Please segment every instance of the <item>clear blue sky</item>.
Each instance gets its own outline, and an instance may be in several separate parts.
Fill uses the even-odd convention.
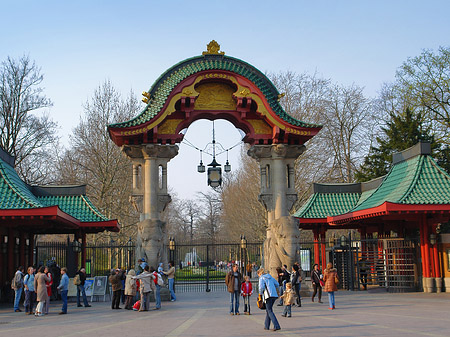
[[[343,84],[355,83],[366,88],[366,95],[375,96],[382,83],[392,81],[397,67],[409,57],[419,55],[424,48],[436,49],[441,45],[448,46],[450,33],[450,1],[269,1],[114,1],[0,1],[2,19],[0,23],[0,61],[8,56],[17,58],[26,53],[40,66],[45,77],[43,84],[46,94],[55,104],[50,110],[51,117],[60,124],[62,143],[67,144],[67,136],[78,123],[83,104],[100,83],[108,78],[125,95],[132,89],[139,97],[142,90],[148,90],[160,74],[179,61],[201,54],[208,42],[213,39],[219,42],[226,54],[246,61],[264,72],[291,70],[299,73],[317,71],[323,76]],[[169,184],[182,197],[192,197],[197,190],[206,190],[206,178],[195,171],[199,155],[182,147],[179,156],[169,164]],[[210,123],[193,125],[186,136],[199,146],[208,143],[211,134]],[[239,133],[231,127],[220,126],[218,140],[228,147],[240,139]],[[231,164],[236,167],[234,156]]]

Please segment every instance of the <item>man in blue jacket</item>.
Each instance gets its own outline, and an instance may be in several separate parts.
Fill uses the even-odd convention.
[[[68,268],[64,267],[61,270],[61,275],[62,275],[60,283],[57,289],[61,291],[61,297],[63,302],[62,311],[58,314],[62,315],[63,314],[67,314],[67,298],[69,283],[69,278],[67,274],[67,269]]]

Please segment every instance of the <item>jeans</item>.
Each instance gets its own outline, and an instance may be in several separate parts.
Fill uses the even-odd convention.
[[[15,295],[14,306],[14,310],[19,310],[19,304],[21,297],[23,289],[24,288],[20,288],[16,290],[15,291]]]
[[[67,300],[68,290],[62,290],[61,293],[62,302],[63,302],[62,308],[62,312],[67,313]]]
[[[291,305],[287,305],[284,307],[283,316],[285,316],[291,317]]]
[[[233,302],[235,302],[234,308],[234,312],[235,314],[239,313],[239,299],[240,293],[239,291],[235,291],[232,293],[230,293],[230,313],[233,313]]]
[[[298,306],[301,306],[301,300],[300,293],[301,283],[298,283],[294,285],[294,289],[297,296],[297,297],[296,301]]]
[[[283,285],[282,284],[279,288],[280,300],[278,305],[280,306],[283,305],[283,298],[281,298],[281,295],[283,295],[284,291]]]
[[[140,309],[139,311],[147,310],[147,311],[149,310],[150,296],[150,291],[148,292],[142,292],[141,294],[141,298]]]
[[[30,312],[30,314],[33,310],[34,305],[36,298],[36,293],[33,291],[31,291],[25,290],[25,300],[24,302],[25,312]]]
[[[170,279],[168,279],[169,289],[171,296],[171,300],[176,300],[176,297],[174,291],[174,279],[172,278]]]
[[[77,305],[80,306],[81,306],[80,299],[80,292],[83,298],[84,306],[88,306],[88,302],[87,299],[84,285],[77,285]]]
[[[328,292],[329,305],[329,309],[330,308],[334,309],[335,307],[335,299],[334,292]]]
[[[278,321],[274,313],[273,312],[273,305],[277,298],[275,297],[269,297],[266,301],[266,316],[265,321],[264,328],[268,330],[270,326],[270,322],[272,322],[274,327],[274,329],[280,329],[280,326]]]
[[[155,297],[155,303],[156,301],[155,305],[157,309],[161,308],[161,299],[160,292],[161,286],[157,285],[156,284]]]
[[[250,296],[245,296],[243,297],[244,301],[244,312],[248,312],[250,315]]]

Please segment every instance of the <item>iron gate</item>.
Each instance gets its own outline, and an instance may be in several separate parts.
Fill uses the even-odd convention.
[[[399,292],[416,291],[420,289],[420,273],[419,262],[420,250],[417,239],[391,238],[368,239],[353,241],[349,238],[345,243],[331,248],[330,255],[330,259],[337,270],[340,281],[339,287],[347,290],[364,289],[371,286],[376,286],[384,288],[390,292]]]
[[[175,278],[175,287],[177,292],[223,291],[226,290],[225,279],[226,274],[231,268],[232,263],[236,263],[239,267],[242,274],[250,276],[252,281],[256,282],[257,278],[256,271],[261,264],[262,252],[262,243],[247,243],[245,247],[235,243],[223,243],[219,244],[177,244],[175,251],[171,252],[170,258],[174,261],[177,268]]]

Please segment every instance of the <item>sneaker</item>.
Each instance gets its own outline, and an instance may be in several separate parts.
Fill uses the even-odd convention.
[[[286,317],[286,315],[284,314],[280,315],[283,317]]]
[[[292,316],[290,315],[286,316],[289,318]]]
[[[89,305],[85,305],[85,307],[91,307],[91,305],[87,304]]]
[[[175,299],[171,299],[171,302],[175,302],[176,300]]]

